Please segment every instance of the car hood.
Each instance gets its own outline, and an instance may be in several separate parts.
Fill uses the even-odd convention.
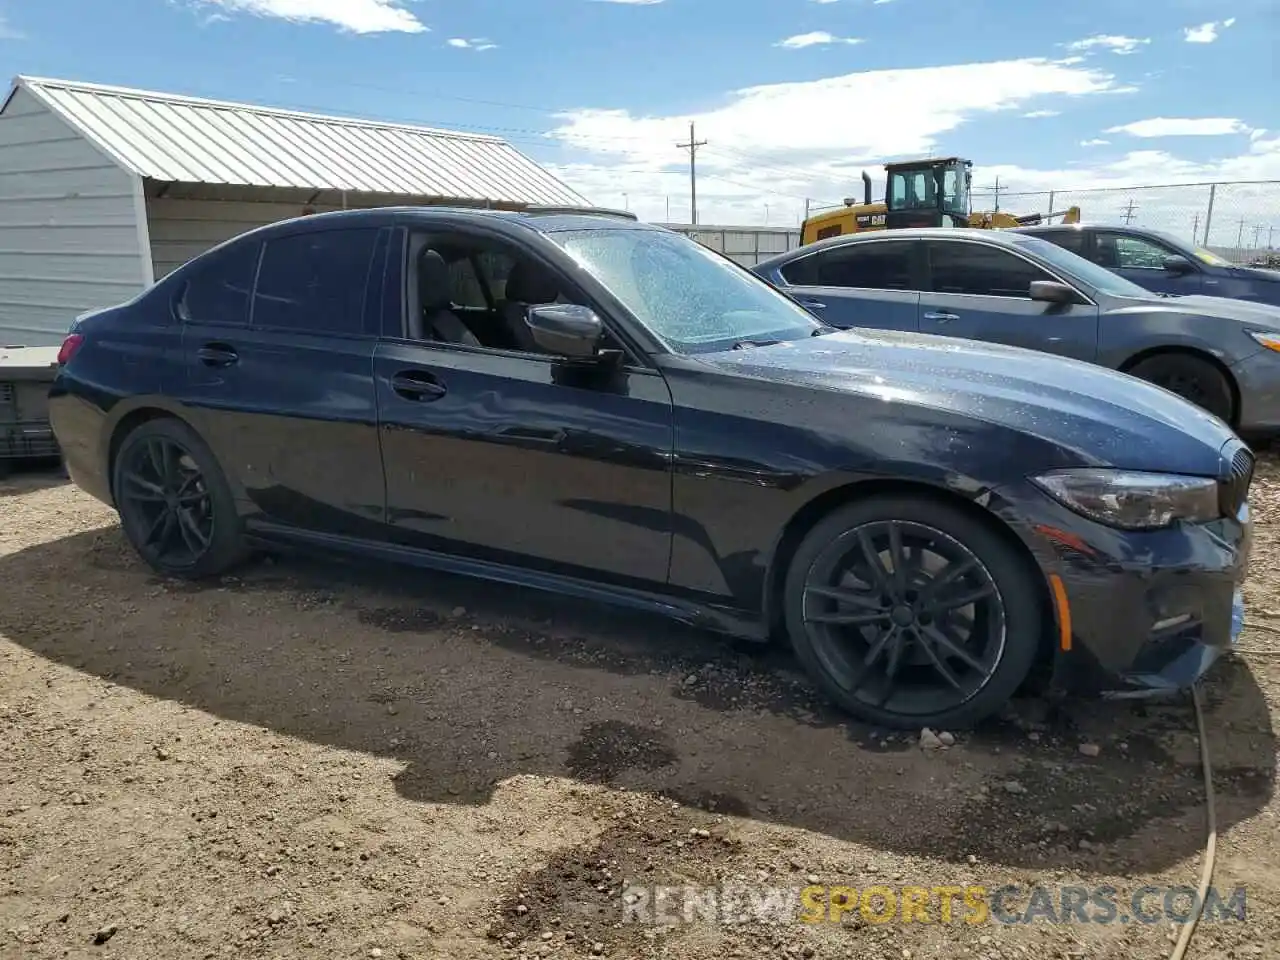
[[[1280,331],[1280,307],[1254,301],[1202,295],[1187,295],[1128,301],[1120,310],[1136,308],[1146,311],[1154,307],[1165,310],[1182,313],[1190,313],[1211,318],[1244,323]]]
[[[1208,475],[1218,474],[1222,448],[1235,434],[1224,422],[1168,391],[1100,366],[1015,347],[949,337],[857,329],[773,345],[699,356],[699,360],[724,370],[781,383],[816,388],[911,408],[924,406],[948,414],[977,419],[1041,438],[1071,453],[1085,464]]]

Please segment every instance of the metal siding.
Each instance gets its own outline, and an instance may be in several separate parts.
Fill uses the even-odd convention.
[[[127,300],[143,288],[144,272],[134,207],[134,179],[26,90],[18,89],[0,113],[0,342],[43,346],[59,344],[77,313]]]
[[[22,78],[18,81],[129,171],[155,181],[335,190],[372,194],[393,194],[438,199],[508,203],[583,205],[587,201],[530,159],[499,138],[386,123],[359,121],[64,81]]]

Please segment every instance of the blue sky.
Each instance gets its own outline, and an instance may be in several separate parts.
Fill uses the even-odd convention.
[[[796,223],[806,199],[827,204],[857,191],[859,171],[892,159],[942,152],[974,159],[976,184],[1026,190],[1229,179],[1280,179],[1280,5],[1271,0],[835,0],[194,0],[0,0],[0,60],[11,74],[24,73],[503,134],[597,203],[628,206],[651,219],[688,219],[687,153],[676,149],[693,117],[708,145],[699,152],[701,221]]]

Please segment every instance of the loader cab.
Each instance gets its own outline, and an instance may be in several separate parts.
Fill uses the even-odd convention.
[[[922,160],[886,165],[886,204],[885,227],[889,229],[917,227],[962,226],[967,223],[970,210],[971,161],[953,157]]]

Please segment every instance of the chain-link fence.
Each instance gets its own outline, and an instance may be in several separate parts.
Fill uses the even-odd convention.
[[[1057,190],[1033,192],[973,190],[974,210],[999,210],[1016,215],[1065,211],[1072,206],[1080,206],[1082,222],[1145,227],[1166,232],[1208,248],[1236,263],[1275,263],[1280,257],[1280,180]]]

